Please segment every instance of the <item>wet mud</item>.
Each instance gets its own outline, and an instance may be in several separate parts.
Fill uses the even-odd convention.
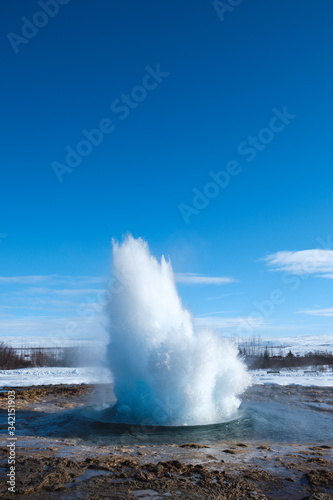
[[[140,443],[127,445],[105,445],[86,443],[82,440],[51,438],[43,436],[18,436],[16,446],[16,477],[15,494],[8,491],[7,479],[9,450],[7,446],[8,440],[3,428],[0,443],[0,499],[22,498],[28,500],[51,499],[90,499],[219,499],[223,500],[244,499],[305,499],[320,500],[333,499],[332,443],[284,443],[229,440],[212,443],[189,442],[158,445]],[[16,409],[52,413],[60,412],[67,408],[80,407],[97,400],[99,391],[112,391],[112,387],[100,386],[50,386],[16,389]],[[332,391],[325,388],[300,388],[304,403],[332,400]],[[6,392],[0,394],[1,410],[6,411]],[[288,391],[297,389],[284,387],[280,397],[288,397]]]

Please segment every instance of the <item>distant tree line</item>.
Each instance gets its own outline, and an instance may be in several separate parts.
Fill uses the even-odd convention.
[[[333,352],[322,352],[318,351],[305,353],[304,355],[294,355],[291,349],[285,356],[281,355],[271,355],[269,349],[265,347],[265,350],[258,355],[245,355],[240,349],[240,354],[244,357],[245,361],[249,368],[254,369],[272,369],[291,368],[311,366],[322,367],[325,365],[333,368]]]
[[[21,367],[25,367],[24,359],[17,355],[16,351],[12,348],[6,345],[2,342],[0,344],[0,369],[12,369]]]
[[[238,343],[239,354],[245,361],[248,367],[252,369],[274,369],[298,367],[311,366],[322,366],[327,365],[333,368],[333,353],[328,351],[324,352],[318,351],[309,352],[301,356],[293,353],[290,348],[285,355],[286,347],[276,346],[269,344],[265,345],[260,341],[260,337],[253,337]],[[17,349],[0,342],[0,369],[5,370],[33,367],[53,367],[57,366],[68,367],[86,366],[90,364],[91,360],[91,348],[79,346],[74,347],[52,348],[23,348]]]
[[[7,346],[4,342],[0,342],[0,369],[5,370],[34,367],[52,367],[56,366],[67,367],[74,367],[79,365],[84,361],[86,348],[82,347],[68,347],[52,349],[53,348],[28,348],[16,349],[10,346]]]

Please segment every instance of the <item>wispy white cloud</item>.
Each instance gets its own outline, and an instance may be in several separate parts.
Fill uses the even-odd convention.
[[[298,314],[306,314],[314,316],[331,317],[333,316],[333,306],[332,308],[308,310],[297,311]]]
[[[75,314],[79,307],[82,309],[82,305],[93,304],[99,305],[99,310],[101,307],[100,303],[105,304],[106,278],[102,277],[88,276],[66,276],[53,274],[55,275],[36,275],[0,277],[0,301],[3,307],[7,307],[10,311],[13,319],[20,317],[26,313],[31,312],[40,313],[40,317],[44,318],[45,314],[52,313],[57,317],[64,315],[67,317],[71,312]]]
[[[0,337],[20,335],[27,338],[27,343],[30,336],[40,336],[47,337],[51,340],[53,338],[73,339],[78,338],[96,338],[106,337],[107,333],[104,324],[106,324],[104,316],[98,313],[94,313],[88,310],[89,314],[82,316],[75,315],[67,318],[59,317],[52,315],[25,316],[20,318],[0,318]]]
[[[0,284],[32,284],[44,282],[52,278],[55,275],[49,276],[35,275],[32,275],[28,276],[15,276],[5,277],[1,276],[0,279]]]
[[[233,278],[227,277],[219,277],[207,276],[194,273],[175,273],[175,278],[178,283],[187,284],[212,284],[216,285],[227,284],[237,282],[237,280]]]
[[[310,250],[304,250],[295,252],[289,251],[281,251],[267,256],[259,260],[266,262],[265,263],[269,266],[271,271],[285,271],[294,274],[315,274],[322,277],[333,279],[333,250],[315,249]]]
[[[16,311],[27,310],[50,311],[57,311],[57,313],[67,311],[65,312],[74,311],[78,305],[78,301],[59,300],[48,297],[47,298],[35,297],[18,297],[14,296],[14,297],[6,299],[10,302],[10,305],[3,306],[1,307],[7,309]]]
[[[231,296],[243,295],[246,292],[233,292],[229,293],[226,293],[221,295],[209,297],[206,297],[205,300],[215,300],[222,299],[226,297]]]
[[[63,276],[54,274],[52,275],[38,275],[16,276],[0,276],[0,284],[20,284],[24,285],[29,284],[46,283],[50,285],[57,285],[65,283],[70,285],[77,284],[86,284],[101,283],[106,282],[106,277],[79,276],[75,277],[71,276]]]
[[[202,314],[201,314],[197,317],[205,317],[213,315],[224,314],[234,314],[239,313],[239,311],[233,310],[222,310],[218,311],[215,311]]]
[[[64,289],[60,289],[44,287],[33,287],[25,290],[24,294],[35,295],[52,295],[73,296],[80,295],[97,294],[105,292],[105,289],[85,288],[78,288],[74,289],[72,288]],[[16,292],[21,294],[23,292]]]
[[[53,274],[55,275],[39,275],[17,276],[0,276],[0,285],[3,284],[31,285],[40,284],[51,286],[58,286],[62,284],[66,284],[66,286],[79,286],[105,283],[106,285],[107,279],[104,277],[80,276],[75,277],[71,276],[64,276]],[[175,273],[175,278],[178,283],[191,284],[215,284],[217,285],[237,282],[239,280],[229,277],[221,277],[209,276],[193,273]],[[44,289],[40,288],[41,292]],[[34,290],[37,292],[37,288]]]
[[[240,329],[249,330],[253,331],[262,329],[267,328],[270,323],[269,321],[262,317],[258,318],[253,316],[235,317],[220,317],[213,316],[209,317],[198,317],[194,318],[194,323],[196,327],[205,328],[211,328],[216,329],[227,330],[234,333]]]

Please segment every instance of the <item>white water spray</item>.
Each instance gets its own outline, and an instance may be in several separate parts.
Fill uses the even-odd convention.
[[[192,316],[183,308],[176,288],[172,265],[162,257],[161,264],[150,254],[147,243],[129,236],[121,245],[113,243],[113,262],[115,281],[111,290],[111,299],[108,309],[110,324],[110,343],[108,355],[111,370],[114,376],[114,392],[117,398],[117,421],[147,425],[201,425],[225,422],[234,417],[240,404],[239,396],[250,384],[250,377],[243,362],[239,359],[236,346],[207,330],[194,332]]]

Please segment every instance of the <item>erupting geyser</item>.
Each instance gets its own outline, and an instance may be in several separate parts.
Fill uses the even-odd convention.
[[[243,362],[238,358],[237,347],[209,330],[194,332],[192,317],[182,306],[176,287],[171,264],[162,257],[161,264],[150,254],[147,243],[129,236],[121,245],[113,243],[113,270],[114,282],[111,289],[111,298],[108,308],[110,324],[110,342],[108,356],[110,367],[114,376],[114,390],[117,400],[115,421],[148,425],[203,425],[223,422],[233,418],[240,404],[239,396],[250,384],[250,377]]]

